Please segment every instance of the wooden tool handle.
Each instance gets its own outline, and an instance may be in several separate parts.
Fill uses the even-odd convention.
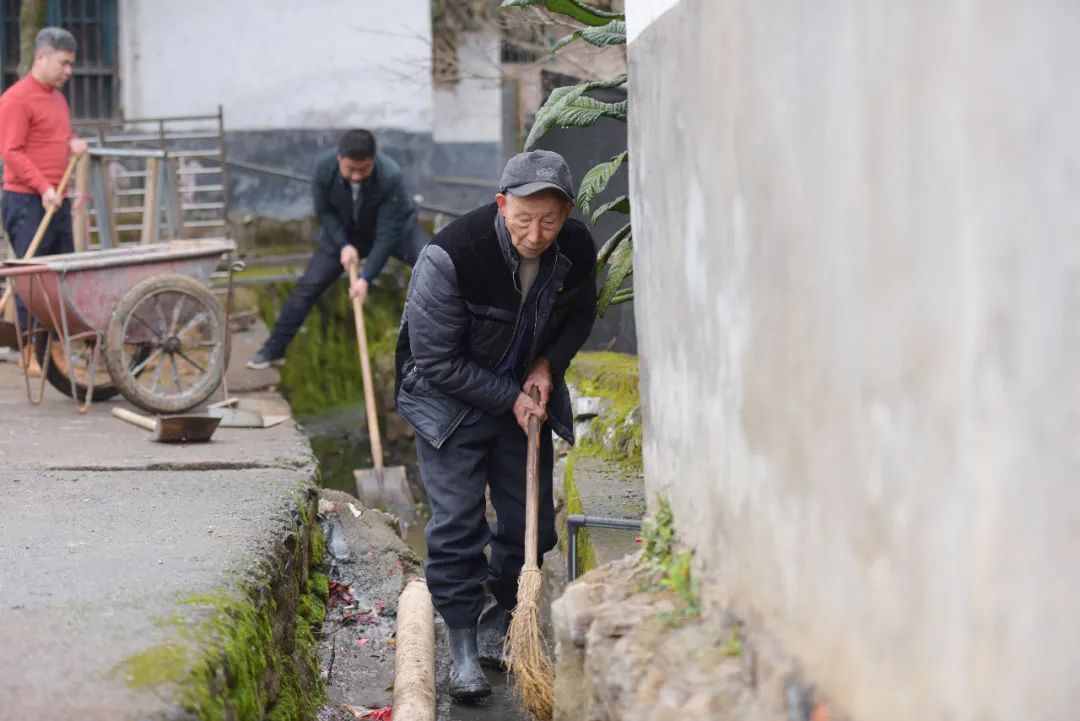
[[[524,567],[529,568],[538,567],[538,535],[539,513],[539,466],[541,421],[535,416],[530,416],[528,426],[527,449],[526,486],[526,509],[525,556]],[[540,398],[538,389],[534,386],[531,391],[530,395],[535,402],[539,403]]]
[[[363,304],[358,300],[353,298],[353,308],[360,360],[371,449],[374,469],[380,478],[383,470],[383,454],[376,408],[363,312]],[[358,277],[356,265],[349,265],[348,271],[350,283],[350,289],[356,282]]]
[[[113,416],[132,424],[150,431],[155,431],[157,424],[156,420],[132,412],[122,408],[113,408],[111,412]]]
[[[22,259],[28,259],[35,256],[53,216],[54,216],[58,206],[54,206],[47,209]],[[68,164],[57,189],[57,193],[62,203],[64,192],[80,156],[73,154]],[[13,293],[13,283],[10,279],[0,301],[0,314],[5,308]]]

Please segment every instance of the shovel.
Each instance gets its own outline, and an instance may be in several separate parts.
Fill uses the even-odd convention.
[[[152,441],[170,443],[209,442],[221,419],[204,416],[185,416],[181,415],[151,418],[137,414],[122,408],[112,408],[112,415],[127,422],[153,432]]]
[[[237,405],[239,398],[229,398],[224,401],[212,404],[207,409],[207,416],[220,419],[220,427],[237,428],[270,428],[287,420],[290,416],[286,415],[264,416],[257,412],[231,407]]]
[[[58,211],[56,206],[47,209],[22,259],[28,259],[35,256],[54,214]],[[19,348],[14,324],[4,320],[0,320],[0,347]],[[63,199],[68,182],[80,156],[73,155],[70,159],[57,189],[58,195]],[[3,295],[0,299],[0,316],[2,316],[14,292],[14,279],[8,279]]]
[[[47,209],[26,251],[21,258],[25,260],[35,256],[49,225],[59,206],[54,206]],[[58,196],[63,199],[66,191],[68,182],[80,156],[74,154],[70,159],[57,189]],[[0,316],[14,293],[14,282],[9,280],[0,301]]]
[[[409,523],[414,507],[414,503],[403,466],[384,467],[382,446],[375,402],[362,305],[358,299],[352,299],[358,344],[373,465],[372,469],[359,469],[354,471],[358,496],[363,503],[372,507],[385,506]],[[348,270],[351,287],[357,280],[357,271],[355,265],[350,265]]]

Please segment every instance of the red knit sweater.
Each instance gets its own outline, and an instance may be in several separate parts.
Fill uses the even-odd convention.
[[[0,154],[4,159],[3,190],[41,195],[50,187],[56,187],[61,179],[69,157],[69,141],[73,135],[68,104],[62,93],[40,82],[28,74],[9,88],[0,98]]]

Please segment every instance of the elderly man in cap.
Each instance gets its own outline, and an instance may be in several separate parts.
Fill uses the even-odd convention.
[[[518,576],[524,560],[526,432],[531,415],[546,421],[541,441],[539,554],[556,545],[552,491],[552,431],[573,443],[572,412],[563,374],[591,332],[597,300],[595,276],[596,252],[591,235],[582,223],[570,218],[574,194],[570,171],[561,155],[543,150],[515,155],[506,165],[495,202],[467,214],[441,231],[419,255],[409,288],[397,349],[397,410],[415,429],[420,469],[432,515],[425,531],[428,550],[426,577],[435,605],[448,626],[453,663],[450,693],[457,700],[477,699],[491,693],[479,660],[501,663],[501,646],[515,602]],[[498,519],[490,526],[485,515],[485,487]],[[485,609],[485,583],[493,598]],[[539,403],[529,397],[534,387],[539,393]]]

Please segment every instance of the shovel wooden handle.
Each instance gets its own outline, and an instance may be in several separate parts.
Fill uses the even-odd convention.
[[[56,211],[58,206],[54,206],[47,209],[22,259],[28,259],[35,256],[50,222]],[[62,199],[71,176],[80,156],[72,155],[57,188],[57,195]],[[13,283],[10,279],[0,301],[0,314],[4,311],[13,293]]]
[[[122,408],[113,408],[111,412],[113,416],[132,424],[150,431],[155,431],[157,426],[156,420],[132,412]]]
[[[539,485],[539,466],[541,421],[535,416],[530,416],[528,424],[526,477],[526,504],[525,553],[524,568],[538,568]],[[534,386],[529,394],[535,402],[540,403],[539,390]]]
[[[382,479],[383,465],[383,453],[376,408],[363,312],[363,304],[355,298],[352,301],[360,360],[369,435],[374,469],[378,478]],[[356,264],[348,266],[350,289],[356,282],[358,277]]]

